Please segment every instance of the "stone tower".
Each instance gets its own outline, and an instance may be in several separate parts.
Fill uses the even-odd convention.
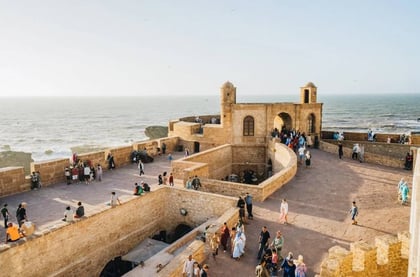
[[[222,85],[220,92],[221,106],[221,122],[222,126],[228,130],[232,125],[232,105],[237,103],[236,102],[236,88],[233,84],[228,81]]]
[[[317,88],[312,82],[308,82],[304,87],[301,87],[301,104],[309,104],[316,103],[317,101]]]

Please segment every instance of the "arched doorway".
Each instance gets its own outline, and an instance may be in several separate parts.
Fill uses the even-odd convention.
[[[307,129],[308,134],[312,134],[316,132],[316,128],[315,115],[311,113],[308,117],[307,120],[307,121],[308,131]]]
[[[288,113],[282,112],[283,113],[279,113],[274,119],[274,128],[276,128],[280,131],[285,130],[291,130],[292,128],[292,119],[290,115]]]

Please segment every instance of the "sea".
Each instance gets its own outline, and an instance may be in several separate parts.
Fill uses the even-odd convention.
[[[61,158],[71,157],[73,147],[95,148],[121,146],[148,139],[144,132],[147,126],[168,126],[168,121],[187,116],[211,115],[220,114],[220,99],[219,94],[199,96],[158,96],[136,97],[55,97],[0,98],[0,151],[14,151],[32,153],[32,159],[39,161]],[[420,132],[420,93],[418,94],[368,94],[358,95],[318,94],[318,102],[323,103],[323,115],[322,126],[323,130],[339,131],[367,132],[368,128],[378,133],[407,134],[411,132]],[[300,95],[241,95],[237,94],[237,103],[276,103],[287,102],[300,103]]]

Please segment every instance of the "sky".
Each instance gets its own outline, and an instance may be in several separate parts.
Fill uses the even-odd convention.
[[[416,1],[403,0],[307,1],[285,1],[279,0],[243,1],[158,0],[142,1],[74,0],[70,1],[44,0],[39,1],[25,0],[14,1],[0,0],[0,97],[55,96],[91,96],[206,95],[218,94],[223,83],[230,80],[237,88],[237,93],[250,95],[299,93],[299,88],[311,80],[318,88],[318,93],[332,94],[389,93],[420,93],[420,74],[418,68],[420,64],[420,4]]]

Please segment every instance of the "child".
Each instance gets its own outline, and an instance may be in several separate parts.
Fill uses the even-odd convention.
[[[352,225],[357,225],[356,217],[358,214],[358,206],[357,208],[356,203],[354,200],[352,203],[352,208],[350,209],[350,213],[352,217]]]

